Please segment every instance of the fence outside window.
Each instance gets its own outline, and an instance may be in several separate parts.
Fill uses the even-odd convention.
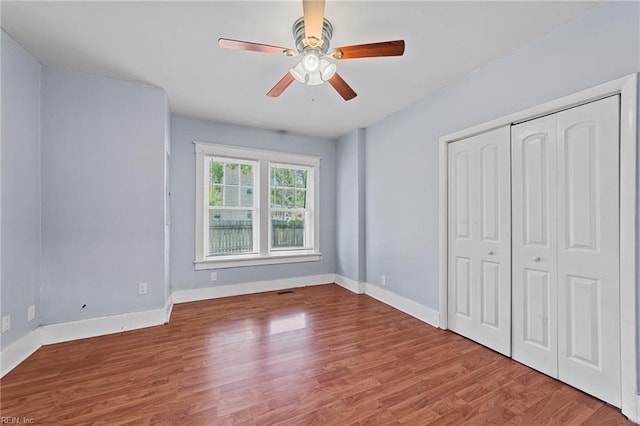
[[[228,220],[212,219],[209,225],[209,256],[249,253],[253,252],[253,224],[251,220]],[[280,220],[272,219],[272,248],[276,249],[280,248],[299,247],[303,247],[304,243],[304,222],[300,221]]]

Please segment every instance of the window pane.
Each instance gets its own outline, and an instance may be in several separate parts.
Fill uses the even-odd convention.
[[[289,189],[285,189],[284,191],[285,201],[284,203],[286,208],[294,208],[295,206],[295,190]]]
[[[283,169],[284,175],[284,186],[289,187],[294,187],[295,183],[295,174],[296,170],[290,169]]]
[[[295,186],[298,188],[306,188],[307,176],[307,171],[305,170],[296,170],[295,182]]]
[[[272,188],[271,191],[271,207],[274,208],[279,208],[283,207],[284,194],[284,190],[280,188]]]
[[[283,184],[283,170],[279,168],[273,167],[271,169],[271,182],[272,186],[282,186]]]
[[[226,164],[225,171],[225,185],[239,185],[239,172],[240,168],[238,164]]]
[[[248,186],[244,186],[240,188],[240,205],[243,207],[253,207],[253,187]]]
[[[221,210],[213,208],[209,210],[209,256],[225,255],[247,253],[253,253],[253,210]]]
[[[212,206],[221,206],[222,204],[222,187],[219,185],[212,185],[211,187],[210,185],[209,198],[209,205]]]
[[[241,165],[240,172],[240,181],[243,186],[252,186],[253,184],[253,167],[250,165]]]
[[[238,187],[234,186],[226,185],[223,192],[224,198],[224,206],[229,207],[239,207],[239,200]]]
[[[272,236],[271,243],[273,249],[281,248],[304,247],[305,224],[304,215],[297,213],[282,211],[274,211],[271,213],[272,227]]]
[[[295,207],[298,208],[305,208],[306,206],[306,191],[304,190],[297,190],[296,194]]]
[[[211,161],[213,162],[210,162],[210,182],[213,183],[221,184],[223,180],[223,173],[224,163]]]

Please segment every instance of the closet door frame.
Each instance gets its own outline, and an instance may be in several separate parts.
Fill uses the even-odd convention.
[[[448,213],[447,208],[448,144],[463,139],[501,127],[530,120],[614,95],[620,94],[620,266],[620,276],[621,388],[621,412],[633,421],[640,423],[640,396],[638,396],[638,354],[636,301],[638,296],[637,260],[637,183],[638,105],[638,74],[635,73],[531,108],[447,135],[440,138],[439,183],[439,286],[440,294],[439,327],[447,330],[448,258]]]

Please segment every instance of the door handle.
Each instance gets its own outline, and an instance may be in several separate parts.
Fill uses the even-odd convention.
[[[493,251],[489,251],[488,250],[487,255],[492,255],[495,253]]]
[[[541,260],[542,259],[538,256],[533,256],[532,259],[534,262],[540,262]]]

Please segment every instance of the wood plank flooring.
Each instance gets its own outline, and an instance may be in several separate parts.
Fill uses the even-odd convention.
[[[345,425],[514,424],[631,425],[617,409],[453,333],[436,329],[365,295],[356,295],[334,284],[296,289],[286,294],[266,293],[175,305],[169,325],[43,347],[0,381],[1,415],[33,418],[36,424],[82,425],[87,424],[132,425],[158,424],[219,425],[237,424],[248,425]]]

